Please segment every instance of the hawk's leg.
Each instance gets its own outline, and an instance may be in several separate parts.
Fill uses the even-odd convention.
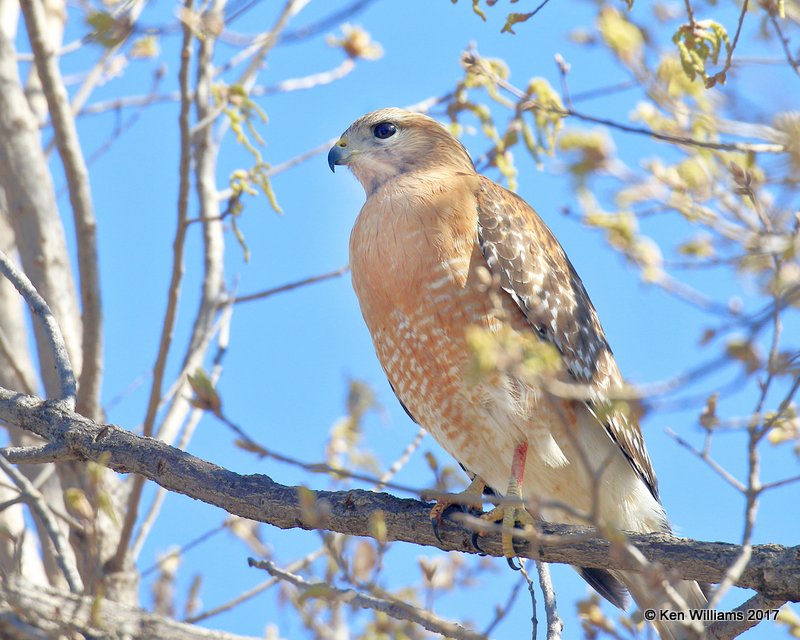
[[[430,515],[431,525],[437,540],[441,541],[439,533],[439,528],[446,511],[453,506],[458,506],[464,511],[471,512],[476,510],[479,514],[482,510],[483,494],[486,484],[479,476],[475,476],[468,486],[464,491],[446,496],[440,496],[436,498],[436,503],[431,510]]]
[[[526,526],[535,524],[534,519],[525,508],[522,493],[522,485],[528,448],[528,442],[520,443],[515,449],[512,462],[511,475],[506,493],[501,504],[489,512],[481,516],[481,519],[491,522],[501,522],[503,527],[502,536],[502,546],[504,555],[512,568],[517,569],[511,561],[516,555],[513,542],[513,530],[517,523]]]

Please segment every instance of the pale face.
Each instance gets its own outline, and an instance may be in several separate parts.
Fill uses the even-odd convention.
[[[396,108],[389,108],[372,112],[353,123],[329,152],[328,161],[332,170],[338,165],[348,165],[365,190],[368,197],[383,184],[401,175],[418,171],[430,166],[435,162],[441,165],[443,159],[469,172],[473,171],[472,163],[463,147],[447,130],[434,120],[423,115]]]

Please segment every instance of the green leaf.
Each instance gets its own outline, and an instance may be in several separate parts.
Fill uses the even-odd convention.
[[[209,411],[218,416],[221,414],[221,399],[207,374],[202,368],[197,368],[194,373],[187,376],[187,380],[194,394],[190,401],[193,406],[202,410]]]
[[[513,27],[516,24],[524,22],[531,18],[535,12],[531,12],[529,13],[510,13],[507,17],[506,22],[501,31],[501,33],[507,33],[515,34]]]

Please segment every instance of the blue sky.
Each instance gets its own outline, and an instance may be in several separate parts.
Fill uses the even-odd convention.
[[[461,75],[458,55],[473,41],[484,56],[505,58],[518,86],[539,75],[559,86],[554,54],[561,53],[573,67],[568,80],[573,93],[613,84],[627,78],[606,53],[573,45],[566,34],[577,26],[592,30],[596,6],[589,2],[551,3],[532,21],[517,26],[517,35],[499,34],[506,11],[528,8],[499,2],[484,24],[471,10],[471,3],[419,0],[404,3],[385,1],[372,3],[351,20],[367,29],[386,52],[378,62],[360,62],[352,74],[332,85],[258,99],[270,120],[261,130],[266,141],[265,158],[275,165],[340,134],[355,118],[378,107],[407,105],[449,91]],[[363,443],[386,466],[398,456],[417,430],[395,400],[376,359],[349,280],[345,277],[235,308],[231,342],[219,388],[228,416],[273,450],[311,462],[322,460],[330,426],[343,414],[348,379],[362,380],[374,388],[384,411],[368,414]],[[148,372],[154,360],[166,298],[177,197],[177,103],[154,104],[91,168],[99,237],[107,332],[104,400],[111,400]],[[562,242],[591,295],[625,376],[636,383],[663,380],[715,355],[717,345],[699,347],[698,340],[707,317],[642,282],[636,271],[608,249],[600,233],[559,212],[566,206],[578,210],[562,161],[546,160],[541,171],[519,151],[519,193],[537,209]],[[346,265],[349,231],[363,200],[363,190],[347,172],[329,173],[323,154],[272,180],[284,215],[276,215],[263,197],[249,201],[240,225],[252,255],[249,264],[230,235],[225,267],[230,284],[246,294]],[[702,462],[692,457],[664,433],[668,426],[699,447],[703,443],[695,409],[650,414],[643,428],[668,512],[681,536],[734,542],[741,536],[743,500]],[[187,556],[178,583],[185,589],[196,570],[204,572],[203,604],[211,607],[266,578],[246,566],[247,549],[224,532]],[[283,484],[308,483],[315,488],[327,488],[328,480],[270,460],[260,461],[236,448],[224,427],[206,417],[188,450],[240,473],[266,473]],[[181,545],[223,521],[224,512],[172,494],[141,558],[143,569],[171,545]],[[334,68],[343,58],[320,38],[277,45],[259,79],[265,85]],[[489,584],[437,600],[437,613],[455,618],[467,615],[483,627],[518,577],[499,559]],[[162,37],[160,61],[132,61],[122,76],[97,89],[90,102],[147,92],[156,66],[167,64],[163,90],[176,88],[178,36]],[[269,593],[209,622],[209,626],[256,635],[271,621],[279,625],[282,637],[301,637],[295,623]],[[764,496],[755,535],[756,542],[794,543],[786,506],[798,500],[796,484]],[[184,292],[175,344],[180,349],[186,342],[201,276],[198,226],[190,233]],[[305,531],[284,532],[265,526],[261,533],[281,565],[319,546],[319,536]],[[788,92],[777,91],[784,76],[770,66],[742,76],[741,95],[767,95],[774,108],[787,108],[794,102]],[[554,576],[567,638],[577,633],[573,602],[586,594],[587,586],[569,568],[555,567]],[[415,557],[439,555],[438,551],[394,544],[387,559],[391,587],[421,580]],[[613,135],[621,157],[634,164],[643,156],[676,157],[670,148],[640,137]],[[117,122],[114,114],[80,118],[79,129],[87,156],[104,143]],[[449,459],[429,437],[396,481],[423,487],[433,481],[422,454],[432,450],[443,464]],[[755,287],[717,274],[691,274],[694,284],[715,295],[739,295],[749,303]],[[624,120],[638,97],[628,92],[575,105],[594,115]],[[114,405],[108,418],[133,429],[144,415],[148,383]],[[714,455],[740,478],[746,465],[741,433],[717,436]],[[527,637],[531,608],[524,594],[496,632],[498,638]],[[787,447],[766,452],[765,480],[797,474],[797,460]],[[648,219],[642,228],[667,248],[682,240],[685,226],[663,219]],[[272,24],[278,3],[261,3],[232,26],[251,33]],[[224,143],[217,181],[223,188],[231,171],[252,161],[229,137]],[[340,3],[316,1],[296,17],[289,30],[315,23]],[[140,22],[148,26],[174,23],[172,3],[149,3]],[[97,46],[63,59],[64,73],[78,73],[101,54]],[[723,410],[737,416],[753,409],[752,393],[722,399]],[[489,146],[480,135],[466,135],[462,140],[475,158]],[[745,638],[774,638],[775,627],[763,624]],[[712,10],[732,30],[734,13]],[[736,607],[746,596],[736,591],[724,603]],[[81,26],[73,23],[65,40],[81,35]],[[228,58],[232,49],[220,44],[217,60]],[[753,121],[761,117],[760,107],[747,105]],[[142,597],[148,603],[149,581],[143,580]],[[741,54],[761,55],[760,45]],[[170,364],[174,376],[180,361],[176,356]]]

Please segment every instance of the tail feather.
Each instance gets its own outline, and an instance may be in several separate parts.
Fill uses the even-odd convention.
[[[607,570],[592,568],[581,568],[575,567],[583,579],[599,594],[617,607],[623,610],[627,608],[628,600],[628,591],[624,583],[613,573]]]
[[[620,575],[633,598],[642,609],[653,609],[656,613],[656,618],[652,622],[661,640],[696,640],[702,637],[702,623],[692,622],[688,613],[684,613],[685,621],[674,621],[662,619],[659,612],[663,610],[678,611],[662,589],[654,588],[642,575],[629,572],[621,572]],[[698,582],[682,580],[674,584],[674,588],[683,600],[687,609],[697,610],[705,608],[707,604],[707,599]]]

